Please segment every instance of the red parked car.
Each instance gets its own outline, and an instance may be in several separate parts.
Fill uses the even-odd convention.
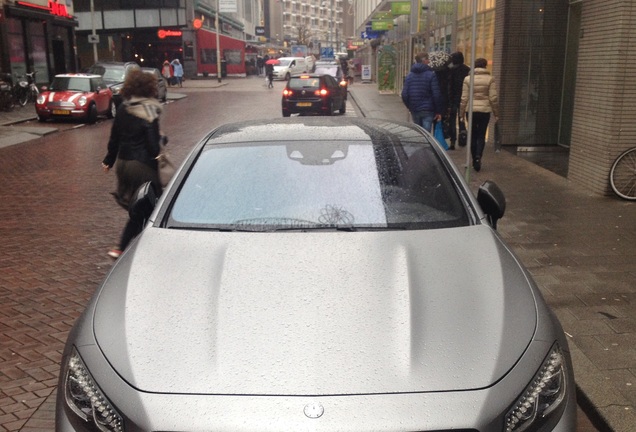
[[[112,92],[100,75],[88,74],[61,74],[55,76],[49,87],[42,87],[42,91],[38,97],[35,106],[37,116],[39,121],[45,121],[49,119],[78,119],[94,124],[99,115],[104,115],[112,119],[116,113]]]

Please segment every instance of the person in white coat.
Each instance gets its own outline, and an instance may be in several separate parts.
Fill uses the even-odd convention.
[[[472,162],[475,171],[480,171],[482,165],[481,162],[485,144],[485,138],[490,119],[492,113],[495,123],[498,119],[499,115],[498,95],[494,78],[487,69],[487,60],[483,58],[477,58],[474,63],[473,113],[472,118],[471,148]],[[470,74],[464,79],[460,107],[460,118],[464,118],[466,115],[470,92]]]

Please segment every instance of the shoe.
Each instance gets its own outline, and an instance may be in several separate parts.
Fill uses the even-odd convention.
[[[451,143],[449,147],[449,150],[455,150],[456,148],[454,143]]]
[[[122,253],[122,251],[118,249],[112,249],[107,253],[111,258],[115,259],[119,258]]]
[[[478,172],[479,172],[481,168],[481,162],[479,158],[473,160],[473,167],[477,173]]]

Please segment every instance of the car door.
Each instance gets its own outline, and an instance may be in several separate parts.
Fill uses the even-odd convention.
[[[91,78],[91,91],[94,92],[94,98],[98,112],[102,113],[105,112],[109,109],[110,97],[108,87],[105,83],[102,78]]]
[[[330,75],[325,75],[325,82],[327,86],[329,93],[332,98],[332,105],[335,109],[339,109],[342,105],[343,101],[343,97],[342,90],[335,78]]]

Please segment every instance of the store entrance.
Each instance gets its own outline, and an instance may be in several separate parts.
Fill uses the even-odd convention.
[[[129,40],[130,46],[130,50],[137,62],[144,67],[154,67],[160,69],[165,60],[171,61],[177,59],[183,62],[183,53],[182,38],[179,36],[172,36],[159,38],[156,30],[151,31],[136,31]]]

